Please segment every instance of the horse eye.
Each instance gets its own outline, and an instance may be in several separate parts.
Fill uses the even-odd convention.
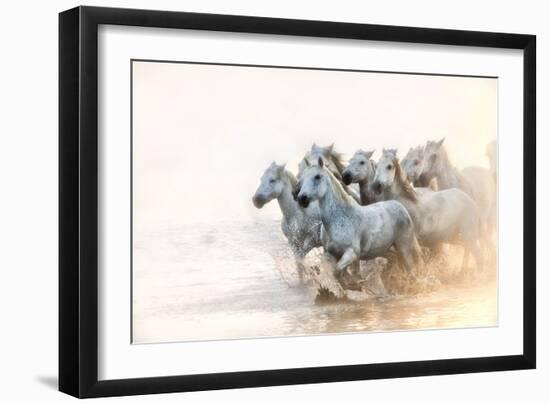
[[[364,165],[365,163],[365,161],[361,161],[360,164],[360,165]]]
[[[270,179],[269,183],[270,182],[271,183],[275,183],[275,179]]]
[[[316,180],[320,180],[321,176],[318,174],[316,175],[315,175],[314,179]]]
[[[388,165],[387,168],[387,170],[391,170],[392,169],[392,165]]]

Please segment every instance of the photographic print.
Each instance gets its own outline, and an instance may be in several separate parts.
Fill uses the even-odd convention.
[[[189,341],[479,327],[498,326],[497,131],[497,78],[289,67],[213,64],[178,61],[132,60],[131,64],[132,152],[132,340],[133,344]]]

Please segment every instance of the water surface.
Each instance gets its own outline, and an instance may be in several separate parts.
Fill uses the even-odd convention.
[[[442,328],[496,326],[497,322],[496,282],[494,277],[467,281],[444,283],[432,290],[411,295],[403,295],[357,303],[315,304],[314,296],[308,288],[294,286],[297,280],[292,259],[280,230],[278,221],[258,221],[249,223],[233,222],[187,226],[165,226],[158,229],[134,232],[133,265],[133,343],[144,343],[306,335],[336,333]]]

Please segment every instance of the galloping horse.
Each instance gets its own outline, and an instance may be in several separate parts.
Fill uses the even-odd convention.
[[[301,207],[306,208],[314,201],[318,201],[323,228],[328,237],[325,247],[326,251],[338,259],[337,268],[342,271],[352,264],[356,265],[360,259],[369,259],[385,255],[393,245],[405,267],[409,270],[413,270],[415,266],[423,264],[419,246],[415,235],[413,223],[410,216],[402,204],[396,201],[381,202],[365,206],[361,206],[345,192],[341,184],[329,169],[325,167],[324,160],[320,157],[316,165],[311,165],[307,160],[297,198]]]
[[[463,267],[465,267],[469,251],[473,254],[478,268],[482,268],[482,257],[478,242],[480,238],[480,215],[476,204],[464,191],[454,188],[435,192],[425,188],[422,193],[417,192],[409,182],[395,154],[384,150],[377,164],[375,177],[372,185],[374,192],[381,196],[385,200],[396,200],[403,204],[412,218],[418,238],[421,244],[431,248],[436,248],[441,243],[459,244],[464,247]]]
[[[342,176],[343,182],[346,186],[356,182],[359,186],[359,192],[361,201],[361,205],[367,205],[376,201],[374,196],[370,190],[370,185],[374,178],[376,167],[375,163],[371,158],[375,150],[369,151],[357,150],[349,162],[347,168],[343,171]]]
[[[495,182],[491,173],[488,169],[476,166],[468,167],[460,171],[453,166],[443,145],[444,138],[437,142],[431,141],[427,142],[424,151],[424,158],[423,169],[420,178],[421,183],[425,186],[433,178],[437,178],[437,182],[439,189],[459,188],[471,196],[478,206],[482,222],[482,228],[484,236],[484,242],[491,248],[491,235],[496,227],[496,193]]]
[[[309,210],[304,210],[299,207],[293,198],[292,191],[295,186],[297,181],[293,174],[285,169],[285,165],[277,165],[274,161],[266,170],[261,178],[261,182],[257,190],[252,199],[253,203],[256,208],[260,209],[267,203],[274,199],[278,201],[283,217],[281,224],[282,230],[294,255],[298,268],[300,279],[302,279],[303,273],[303,266],[302,262],[307,253],[314,248],[322,246],[321,235],[321,222],[318,208],[313,206]]]
[[[401,167],[406,174],[407,178],[413,185],[417,186],[421,186],[419,179],[422,172],[424,157],[424,146],[418,146],[413,148],[410,148],[405,156],[401,161]]]
[[[326,166],[342,184],[345,191],[352,196],[352,197],[356,202],[361,203],[360,197],[355,190],[343,183],[342,176],[345,166],[343,162],[342,154],[339,153],[334,150],[334,144],[325,147],[321,147],[313,144],[309,152],[308,151],[298,166],[298,179],[300,179],[307,165],[316,164],[319,158],[322,158],[325,162]]]

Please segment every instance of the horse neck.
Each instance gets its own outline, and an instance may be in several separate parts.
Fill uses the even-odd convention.
[[[370,199],[369,194],[370,196],[369,187],[369,182],[368,180],[364,180],[360,182],[359,183],[359,190],[360,194],[361,202],[364,205],[369,203]]]
[[[367,160],[370,167],[368,178],[358,182],[361,201],[363,205],[370,203],[370,194],[369,187],[372,182],[374,178],[375,172],[375,163],[371,160]]]
[[[390,187],[386,188],[384,191],[384,200],[396,200],[400,201],[403,200],[410,200],[407,196],[403,188],[403,186],[397,179],[395,177]]]
[[[330,236],[331,232],[332,234],[333,223],[337,221],[336,219],[340,217],[351,217],[350,213],[352,213],[356,208],[351,197],[347,195],[338,182],[333,176],[330,176],[330,183],[329,188],[323,197],[319,199],[319,207],[323,224]]]
[[[458,171],[451,163],[449,159],[445,149],[442,149],[440,155],[437,179],[438,179],[438,185],[440,189],[446,189],[458,186],[459,182],[459,175]]]
[[[395,200],[401,203],[405,208],[408,212],[412,219],[414,223],[418,223],[418,201],[412,200],[405,190],[402,183],[398,179],[394,179],[392,185],[384,191],[384,200]]]
[[[295,180],[290,172],[285,171],[284,174],[285,175],[284,182],[285,186],[284,186],[283,190],[277,199],[282,213],[285,219],[289,219],[301,213],[300,209],[294,198],[292,194],[292,189],[295,183]]]

